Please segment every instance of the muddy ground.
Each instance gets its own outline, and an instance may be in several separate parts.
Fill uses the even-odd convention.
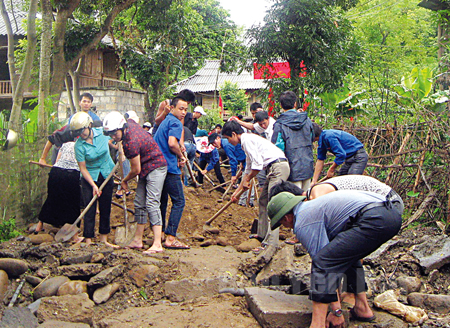
[[[104,258],[101,262],[105,268],[119,266],[123,268],[123,273],[114,280],[121,287],[107,302],[95,306],[91,326],[98,327],[233,327],[261,327],[248,309],[245,298],[228,294],[195,294],[195,286],[191,288],[192,295],[188,297],[189,292],[180,289],[179,296],[169,292],[165,283],[185,281],[188,289],[193,278],[197,284],[201,279],[210,281],[216,278],[229,279],[237,289],[254,285],[254,277],[248,278],[241,269],[256,259],[256,255],[251,252],[238,252],[239,245],[249,240],[252,224],[257,215],[257,208],[240,206],[233,204],[211,224],[212,230],[204,231],[204,223],[220,209],[230,198],[220,201],[222,194],[217,191],[209,192],[210,184],[205,180],[202,188],[185,187],[186,205],[179,229],[179,238],[191,246],[191,250],[166,250],[162,253],[151,256],[143,256],[140,250],[122,249],[112,251],[97,243],[91,246],[66,244],[52,255],[34,256],[22,256],[33,247],[46,247],[31,244],[29,239],[20,237],[0,245],[0,257],[25,258],[29,265],[28,275],[54,276],[58,274],[58,267],[67,264],[64,259],[87,253],[102,253]],[[408,249],[425,241],[429,238],[440,234],[439,230],[433,227],[408,229],[398,237],[401,241],[371,263],[367,263],[366,269],[370,286],[374,290],[372,297],[388,289],[396,288],[395,279],[401,276],[418,277],[423,283],[422,291],[431,294],[450,294],[450,264],[444,265],[431,281],[415,259],[408,255]],[[142,287],[133,280],[131,271],[143,265],[155,265],[158,271]],[[114,242],[114,233],[123,225],[124,215],[123,209],[112,205],[110,242]],[[15,306],[26,306],[33,302],[33,286],[27,282],[22,289]],[[450,320],[445,315],[433,313],[423,327],[448,327]],[[1,314],[5,309],[20,281],[19,277],[11,278],[0,309]],[[305,266],[304,271],[309,271],[308,262],[295,257],[296,266]],[[291,236],[291,231],[282,228],[280,235],[282,240]],[[151,232],[148,227],[145,233],[147,247],[151,244]],[[127,198],[127,207],[133,209],[133,194]],[[351,327],[381,327],[368,324]],[[54,234],[57,230],[47,229],[46,233]],[[223,172],[226,178],[230,176],[225,167]],[[295,248],[281,243],[283,248]],[[116,203],[122,204],[122,200],[114,199]],[[88,280],[89,276],[78,279]]]

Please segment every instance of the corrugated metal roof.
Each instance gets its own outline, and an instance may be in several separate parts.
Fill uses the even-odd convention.
[[[202,92],[209,92],[219,88],[225,81],[229,81],[233,83],[237,83],[239,89],[249,90],[256,89],[261,89],[267,87],[263,80],[255,80],[253,77],[253,73],[244,70],[241,74],[235,73],[223,73],[219,72],[220,60],[207,60],[204,67],[203,67],[192,76],[175,84],[177,93],[184,89],[189,89],[195,93]]]
[[[7,10],[10,20],[13,33],[15,35],[26,35],[26,31],[23,27],[24,22],[23,24],[24,19],[26,19],[28,13],[17,8],[20,6],[15,5],[13,1],[14,8],[13,15],[11,10],[8,7]],[[7,32],[5,24],[3,19],[0,19],[0,35],[7,35]],[[9,1],[5,3],[8,5]]]

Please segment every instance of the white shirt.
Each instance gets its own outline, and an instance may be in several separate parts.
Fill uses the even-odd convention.
[[[262,137],[255,134],[249,133],[242,133],[241,136],[241,146],[246,154],[246,168],[244,173],[247,174],[251,172],[251,170],[263,170],[267,165],[276,160],[280,158],[286,158],[286,157],[283,151],[268,140]]]
[[[274,124],[276,121],[273,117],[269,117],[269,123],[267,129],[263,129],[259,124],[260,123],[254,123],[253,128],[260,134],[265,133],[265,135],[266,139],[271,140],[273,134],[273,130]]]

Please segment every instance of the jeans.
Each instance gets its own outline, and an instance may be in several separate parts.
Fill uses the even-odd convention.
[[[84,229],[83,236],[86,238],[95,238],[95,219],[97,207],[97,203],[98,201],[100,214],[99,233],[103,235],[110,233],[110,218],[113,187],[113,181],[111,178],[104,187],[100,197],[93,204],[84,217]],[[93,197],[93,187],[82,177],[81,182],[82,197],[84,206],[87,206]],[[99,187],[103,182],[105,180],[101,174],[99,174],[98,180],[94,182]]]
[[[126,177],[131,170],[131,166],[129,161],[126,157],[125,159],[122,163],[123,171],[123,178]],[[119,184],[117,188],[117,190],[121,190],[121,185]],[[117,153],[117,160],[119,160],[119,153]]]
[[[288,162],[273,163],[270,167],[266,169],[267,174],[265,182],[260,196],[258,201],[259,203],[258,236],[264,239],[262,243],[267,245],[268,243],[276,245],[278,244],[279,234],[279,227],[273,231],[270,228],[270,222],[267,211],[267,207],[269,200],[269,192],[272,187],[282,181],[286,181],[290,174],[290,168]]]
[[[188,187],[189,183],[194,183],[191,180],[189,172],[187,165],[190,165],[191,169],[195,158],[196,148],[195,144],[191,142],[184,142],[189,163],[186,163],[183,168],[184,180],[184,185]]]
[[[317,302],[324,303],[329,303],[337,301],[336,290],[342,278],[346,279],[346,291],[356,294],[363,292],[367,289],[364,276],[364,272],[360,260],[374,251],[387,241],[397,234],[400,229],[402,221],[401,216],[397,209],[393,207],[380,206],[370,209],[360,214],[358,213],[355,218],[350,220],[345,230],[341,232],[316,254],[312,258],[311,281],[310,299]]]
[[[135,218],[138,224],[147,224],[147,217],[149,217],[151,226],[158,225],[162,225],[162,220],[160,206],[160,201],[165,179],[167,172],[167,165],[153,170],[145,178],[139,179],[134,200],[135,212]]]
[[[166,235],[176,236],[177,230],[181,219],[185,204],[184,192],[183,191],[183,186],[180,175],[177,174],[167,173],[161,197],[161,203],[160,208],[163,222],[162,227]],[[172,202],[172,206],[169,218],[167,228],[165,221],[169,194]]]
[[[214,169],[216,176],[218,179],[220,184],[224,183],[225,181],[221,172],[220,166],[220,162],[217,162],[214,167]],[[202,170],[206,168],[205,167],[209,164],[207,162],[202,160],[199,165]],[[202,174],[199,172],[197,180],[201,185],[203,182],[203,174]]]
[[[365,148],[361,148],[352,156],[346,159],[341,168],[338,175],[348,175],[357,174],[361,175],[363,174],[368,161],[368,155],[364,149]]]

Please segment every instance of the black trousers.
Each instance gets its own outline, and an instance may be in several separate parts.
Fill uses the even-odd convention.
[[[220,167],[220,162],[217,162],[214,167],[214,169],[216,176],[221,184],[225,182],[225,181],[221,172]],[[202,170],[204,170],[208,163],[209,162],[201,160],[199,165]],[[203,183],[203,174],[202,174],[199,172],[197,180],[199,183]]]
[[[100,212],[99,233],[102,234],[110,234],[110,218],[113,187],[113,179],[110,179],[103,189],[100,197],[98,198],[87,212],[84,218],[84,229],[83,236],[86,238],[95,238],[95,221],[97,206],[98,202]],[[87,206],[93,197],[93,187],[83,178],[81,178],[82,195],[84,206]],[[96,183],[99,188],[105,179],[100,173]]]
[[[345,230],[341,232],[333,239],[312,258],[311,287],[309,298],[314,301],[322,303],[330,303],[338,300],[336,291],[343,278],[345,283],[344,287],[349,292],[357,294],[367,290],[364,275],[364,271],[360,260],[370,254],[377,249],[384,243],[397,234],[400,229],[402,221],[401,216],[397,209],[389,203],[387,207],[383,206],[370,209],[358,215],[349,222]]]
[[[347,175],[358,174],[362,175],[367,165],[368,159],[368,155],[364,148],[361,148],[352,156],[346,159],[341,168],[339,171],[338,175]]]

